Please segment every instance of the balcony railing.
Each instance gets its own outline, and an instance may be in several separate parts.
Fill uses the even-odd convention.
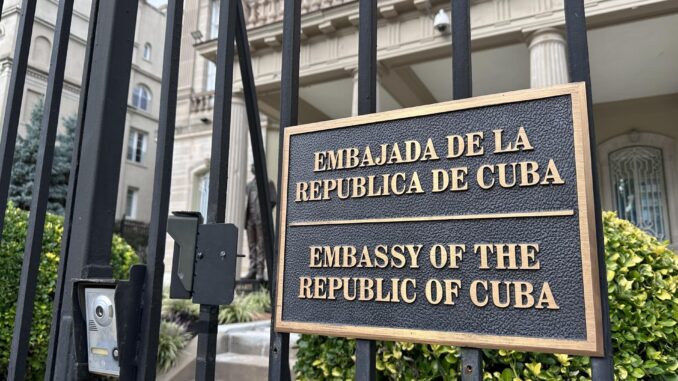
[[[207,91],[202,93],[192,94],[190,98],[190,109],[191,113],[197,113],[209,111],[213,109],[214,103],[214,91]]]

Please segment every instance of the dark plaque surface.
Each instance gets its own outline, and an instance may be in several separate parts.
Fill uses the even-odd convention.
[[[589,144],[584,84],[575,84],[540,90],[521,91],[288,128],[285,132],[283,159],[280,248],[276,326],[277,330],[365,338],[452,344],[476,347],[511,348],[581,354],[600,354],[601,348]]]

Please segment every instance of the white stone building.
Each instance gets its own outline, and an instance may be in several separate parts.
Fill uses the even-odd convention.
[[[125,145],[121,159],[121,171],[117,204],[116,221],[124,219],[148,224],[150,213],[159,106],[165,21],[165,13],[144,0],[140,0],[138,12],[125,132]],[[19,134],[25,130],[25,124],[30,121],[31,110],[45,94],[58,4],[57,0],[38,0],[22,106]],[[77,114],[91,4],[90,0],[75,0],[60,113],[60,119]],[[0,118],[4,110],[12,66],[15,42],[21,11],[21,0],[7,0],[4,5],[0,29]]]
[[[594,109],[604,208],[618,212],[661,239],[678,242],[678,112],[678,2],[669,0],[587,0],[587,8]],[[479,95],[559,84],[568,81],[563,0],[473,0],[471,9],[473,86],[474,95]],[[378,43],[379,110],[388,110],[450,100],[452,92],[451,38],[449,30],[441,32],[433,28],[433,16],[441,9],[449,15],[450,0],[379,0]],[[218,0],[187,0],[185,4],[175,155],[170,206],[172,210],[200,209],[205,196],[204,180],[209,166],[212,105]],[[356,113],[358,29],[358,2],[354,0],[303,0],[299,117],[301,123],[346,117]],[[269,174],[273,180],[277,177],[278,132],[283,0],[244,0],[260,109],[266,117],[265,131]],[[248,170],[246,147],[248,142],[244,103],[237,94],[233,103],[228,218],[242,227],[245,201],[244,188]],[[240,91],[239,70],[236,64],[234,91]]]

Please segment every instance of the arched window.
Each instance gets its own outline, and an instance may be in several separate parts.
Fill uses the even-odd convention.
[[[32,50],[30,54],[30,58],[33,63],[43,67],[48,67],[49,65],[51,53],[51,43],[49,39],[43,36],[36,37],[32,46]]]
[[[149,61],[151,61],[152,48],[150,43],[146,43],[144,46],[143,55],[144,60]]]
[[[661,240],[669,240],[675,245],[678,241],[678,195],[673,190],[678,188],[678,173],[672,169],[678,167],[678,159],[675,148],[676,144],[673,138],[660,134],[633,130],[628,133],[614,137],[600,144],[598,150],[601,174],[600,178],[601,184],[602,205],[604,209],[615,210],[620,217],[626,219]]]
[[[137,108],[146,111],[150,111],[151,95],[149,89],[143,85],[137,85],[133,91],[132,101],[132,105]]]
[[[208,204],[209,186],[209,171],[200,176],[198,184],[198,210],[202,215],[205,219],[207,215]]]
[[[639,227],[661,240],[670,239],[669,232],[668,208],[662,151],[658,148],[647,146],[630,146],[610,153],[609,158],[610,172],[614,206],[621,218],[629,220]]]

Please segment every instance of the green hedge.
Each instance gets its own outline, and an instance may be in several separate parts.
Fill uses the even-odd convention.
[[[678,255],[667,248],[667,243],[661,243],[628,222],[617,218],[612,212],[604,213],[604,228],[608,283],[616,378],[622,380],[678,380],[678,281]],[[458,349],[454,347],[393,342],[378,342],[377,368],[380,378],[394,380],[458,380],[460,362]],[[484,351],[484,380],[516,381],[521,380],[590,380],[590,358],[556,354],[528,353],[506,350]],[[298,380],[350,380],[355,378],[355,341],[346,339],[303,335],[299,341],[295,372]]]
[[[27,380],[41,380],[44,373],[52,314],[52,304],[55,290],[63,225],[62,218],[48,213],[46,220],[43,238],[42,251],[34,311],[34,315],[29,345],[28,371]],[[2,240],[0,244],[0,379],[6,379],[10,348],[12,338],[16,304],[26,236],[28,213],[10,204],[7,209]],[[112,264],[115,278],[124,279],[130,266],[139,261],[133,249],[118,236],[113,238],[112,251]]]

